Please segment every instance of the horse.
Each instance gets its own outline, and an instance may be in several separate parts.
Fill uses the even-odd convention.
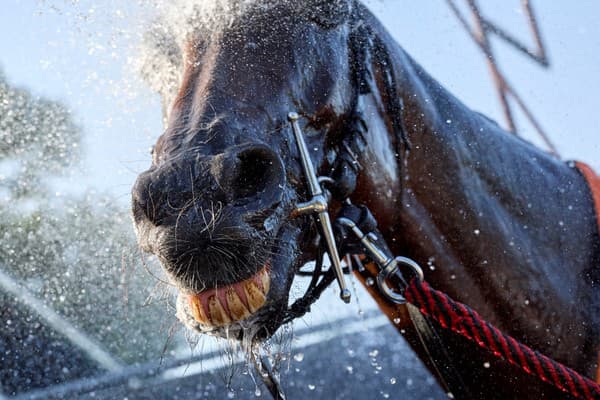
[[[475,308],[485,319],[527,345],[590,377],[595,373],[600,342],[600,242],[593,201],[587,182],[577,169],[508,132],[483,115],[469,109],[419,66],[395,41],[376,18],[358,0],[239,1],[211,2],[214,12],[207,17],[201,4],[181,44],[168,35],[152,39],[171,70],[178,87],[161,87],[167,118],[166,128],[153,147],[151,168],[140,174],[132,190],[132,214],[140,248],[157,256],[170,281],[178,287],[177,316],[186,326],[198,332],[252,342],[268,338],[291,316],[288,307],[290,287],[300,268],[319,254],[319,236],[314,220],[294,211],[309,195],[294,134],[288,120],[289,112],[297,112],[314,168],[327,182],[335,211],[346,200],[370,209],[390,250],[433,268],[425,268],[425,279],[454,298]],[[483,368],[485,357],[467,349],[462,342],[446,338],[447,353],[455,360],[467,389],[454,397],[516,398],[557,396],[546,387],[511,375],[507,368]],[[399,327],[424,363],[435,373],[435,365],[419,343],[415,329],[403,319]],[[156,84],[158,60],[145,71]]]

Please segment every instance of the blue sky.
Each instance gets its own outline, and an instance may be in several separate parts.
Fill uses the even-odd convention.
[[[158,98],[134,78],[131,63],[143,24],[151,10],[138,2],[110,0],[81,1],[55,0],[3,0],[0,16],[0,66],[12,83],[30,88],[34,93],[59,99],[69,106],[85,133],[85,156],[82,168],[73,178],[59,185],[59,190],[79,191],[91,187],[114,194],[126,204],[131,185],[137,174],[149,165],[149,148],[161,132],[161,112]],[[543,70],[497,41],[493,43],[499,54],[501,67],[549,133],[565,159],[575,158],[586,161],[600,170],[600,26],[600,2],[594,0],[552,1],[533,1],[551,60],[551,69]],[[503,123],[502,116],[483,58],[460,27],[443,0],[410,1],[406,0],[372,0],[369,4],[403,47],[446,87],[469,106]],[[528,42],[530,40],[518,0],[480,0],[480,6],[496,21]],[[524,132],[529,139],[535,139],[530,128],[523,124]]]

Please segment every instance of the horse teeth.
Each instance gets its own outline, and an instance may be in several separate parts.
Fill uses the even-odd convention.
[[[248,303],[249,308],[251,312],[257,311],[265,302],[265,295],[258,287],[254,282],[245,282],[244,289]]]
[[[227,288],[222,288],[220,293],[215,289],[212,294],[206,293],[201,296],[195,295],[189,297],[189,305],[192,316],[200,324],[217,327],[231,324],[233,322],[245,319],[262,307],[266,301],[266,296],[270,288],[270,275],[267,267],[265,267],[254,276],[248,280],[232,285]],[[242,289],[243,292],[238,293],[237,289]]]
[[[231,316],[234,321],[238,321],[246,318],[250,316],[250,312],[244,304],[239,296],[234,289],[232,289],[227,291],[226,295],[228,308]]]
[[[206,325],[210,325],[209,320],[206,315],[204,311],[204,307],[200,300],[201,299],[199,299],[195,297],[191,297],[190,299],[190,303],[193,316],[196,321],[200,323]]]
[[[223,306],[217,297],[217,296],[210,297],[208,305],[210,314],[210,318],[214,326],[221,326],[226,325],[231,323],[231,319]]]
[[[270,279],[269,272],[265,269],[264,269],[261,274],[261,276],[262,288],[265,295],[269,292],[270,286]]]

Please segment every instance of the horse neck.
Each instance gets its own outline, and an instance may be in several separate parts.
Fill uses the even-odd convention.
[[[585,321],[593,320],[594,330],[598,325],[598,296],[593,294],[591,281],[585,276],[594,258],[597,238],[593,208],[586,184],[577,171],[502,129],[492,121],[468,109],[419,67],[381,28],[378,38],[387,45],[392,66],[390,71],[395,91],[402,101],[402,133],[410,147],[399,155],[396,170],[399,180],[391,186],[393,202],[383,196],[367,201],[385,216],[393,209],[393,217],[384,217],[381,225],[392,247],[426,265],[426,279],[452,296],[477,308],[484,317],[517,336],[530,338],[531,344],[574,365],[582,361],[567,347],[573,344],[555,339],[575,334],[590,337]],[[403,141],[399,132],[393,132],[389,141],[398,149]],[[371,173],[371,185],[385,171]],[[369,149],[366,159],[380,156],[375,150]],[[373,94],[374,104],[385,97]],[[554,328],[550,335],[545,329],[550,323]],[[391,120],[381,126],[393,126]],[[374,76],[386,76],[380,71]],[[389,182],[395,182],[391,172]]]
[[[468,109],[417,66],[411,59],[403,61],[403,79],[398,79],[399,93],[403,94],[403,121],[410,147],[400,168],[403,178],[402,199],[428,214],[430,220],[444,237],[438,239],[456,249],[464,249],[461,264],[469,266],[498,264],[515,269],[515,265],[526,265],[537,270],[544,268],[554,276],[557,293],[568,282],[578,279],[577,273],[590,263],[595,227],[587,186],[577,171],[502,129],[492,121]],[[582,233],[588,240],[573,237],[572,232]],[[413,212],[407,211],[407,219],[414,219]],[[568,248],[561,248],[561,244],[569,244]]]

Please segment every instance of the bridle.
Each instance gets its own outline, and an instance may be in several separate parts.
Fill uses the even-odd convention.
[[[304,202],[298,203],[294,212],[294,216],[313,215],[319,228],[320,242],[314,268],[311,272],[301,271],[297,274],[311,276],[311,281],[304,295],[290,306],[282,323],[287,323],[307,313],[312,305],[335,279],[340,289],[340,298],[347,304],[352,298],[343,274],[352,272],[354,263],[360,271],[365,269],[360,256],[365,256],[377,266],[379,271],[375,281],[378,288],[385,298],[394,304],[406,304],[402,289],[408,286],[407,282],[413,278],[423,280],[422,268],[414,261],[405,257],[394,257],[377,228],[376,220],[366,207],[353,205],[347,197],[333,224],[329,211],[331,192],[326,185],[336,185],[336,180],[329,176],[317,176],[301,129],[298,122],[300,116],[295,112],[289,112],[288,118],[293,131],[310,197]],[[263,381],[275,399],[285,399],[285,395],[277,378],[264,358],[251,358]],[[347,142],[342,147],[350,156],[351,163],[360,169],[358,157]],[[327,254],[332,266],[323,272],[323,258]],[[339,253],[345,254],[346,269],[342,265]],[[393,286],[401,291],[392,289],[387,283],[394,281]]]
[[[355,190],[358,176],[362,168],[359,157],[367,147],[366,135],[368,127],[360,111],[361,97],[372,92],[374,84],[369,64],[392,65],[387,52],[374,34],[363,22],[359,11],[355,8],[351,17],[355,23],[349,37],[350,63],[357,94],[351,115],[347,116],[346,131],[329,162],[331,167],[329,176],[317,176],[299,123],[300,115],[292,110],[287,116],[292,130],[308,191],[309,198],[297,204],[293,216],[297,217],[313,215],[319,232],[319,242],[313,271],[298,270],[296,275],[311,277],[310,282],[303,296],[298,299],[286,310],[281,324],[288,323],[310,311],[311,306],[333,282],[337,281],[342,301],[349,304],[351,296],[344,274],[351,274],[355,268],[358,273],[366,273],[364,261],[374,265],[378,271],[373,282],[386,300],[396,304],[405,304],[404,290],[411,279],[423,280],[422,268],[415,262],[407,257],[394,257],[378,228],[372,213],[365,206],[352,204],[349,198]],[[407,144],[401,117],[402,104],[394,89],[392,73],[384,73],[386,97],[392,100],[386,106],[386,113],[392,117],[392,124],[402,140]],[[254,352],[251,358],[260,376],[274,399],[286,399],[277,376],[268,360]],[[328,212],[332,197],[343,205],[334,220]],[[412,317],[414,325],[419,323],[429,330],[429,323],[418,312]],[[326,253],[332,266],[325,270],[323,260]],[[341,261],[340,254],[345,255],[345,268]]]
[[[319,228],[320,242],[313,271],[299,271],[298,275],[311,276],[311,281],[304,295],[290,306],[284,319],[284,323],[300,317],[310,310],[310,306],[335,279],[340,289],[340,298],[346,303],[350,302],[351,295],[343,274],[350,273],[354,263],[359,269],[363,267],[358,255],[365,254],[379,266],[381,271],[377,278],[377,285],[387,298],[397,303],[405,303],[402,294],[394,292],[385,282],[394,275],[400,275],[399,270],[402,266],[411,270],[422,279],[422,269],[413,261],[403,257],[393,257],[377,228],[377,223],[365,206],[353,206],[349,199],[356,187],[357,178],[362,168],[359,157],[368,147],[366,136],[369,127],[360,111],[362,97],[372,92],[374,86],[372,73],[368,66],[374,61],[386,65],[391,65],[387,51],[382,51],[382,46],[369,27],[364,24],[359,10],[354,7],[351,17],[353,25],[348,39],[352,78],[357,91],[351,113],[346,118],[345,126],[346,130],[329,161],[331,165],[329,176],[317,176],[299,123],[300,117],[296,111],[289,112],[288,119],[292,129],[308,191],[309,198],[296,205],[295,216],[313,215]],[[391,101],[392,105],[386,110],[392,117],[394,127],[404,139],[404,131],[400,117],[401,104]],[[329,212],[329,205],[332,198],[342,203],[342,208],[333,222]],[[385,74],[385,90],[391,91],[394,85],[390,74]],[[323,272],[323,257],[326,253],[332,265],[329,270]],[[346,268],[342,266],[339,253],[345,254]],[[400,99],[395,94],[387,93],[389,99]]]
[[[359,272],[365,270],[362,260],[372,261],[379,269],[375,282],[384,297],[395,304],[406,304],[402,289],[412,277],[423,281],[422,268],[410,258],[393,256],[378,228],[374,217],[366,207],[353,205],[349,199],[356,186],[356,179],[362,167],[359,158],[367,146],[366,135],[368,127],[360,112],[355,112],[349,119],[350,130],[342,139],[334,156],[330,176],[317,176],[299,123],[300,115],[292,110],[287,116],[292,129],[308,191],[309,198],[297,204],[293,215],[297,217],[312,215],[318,228],[320,239],[313,271],[298,271],[296,275],[312,277],[303,296],[296,300],[286,311],[282,324],[287,323],[306,314],[312,305],[333,281],[337,281],[342,301],[349,304],[351,296],[344,274],[353,272],[354,264]],[[367,65],[370,61],[369,43],[373,47],[373,39],[366,27],[359,22],[350,39],[350,48],[354,58],[353,72],[358,94],[356,102],[360,103],[360,97],[371,91],[371,77]],[[252,360],[263,381],[275,399],[285,399],[284,391],[266,359],[254,356]],[[332,197],[342,201],[342,207],[333,221],[329,213],[329,208]],[[331,264],[330,269],[323,270],[323,258],[327,254]],[[391,109],[391,115],[399,116],[399,109]],[[393,124],[403,132],[396,116]],[[345,255],[345,267],[341,263],[340,253]],[[395,291],[389,284],[390,280],[394,282]],[[354,110],[358,109],[359,104],[354,104]]]
[[[364,207],[354,206],[346,197],[344,206],[336,218],[334,224],[338,233],[335,236],[329,213],[330,196],[326,187],[321,186],[321,183],[336,184],[335,178],[316,175],[302,132],[298,123],[299,115],[292,111],[288,116],[299,151],[305,177],[312,197],[305,202],[298,203],[295,211],[295,215],[314,215],[321,237],[322,247],[320,254],[327,253],[331,263],[331,269],[340,289],[340,297],[345,303],[349,303],[351,296],[346,284],[338,250],[344,251],[349,273],[352,268],[352,259],[356,262],[359,269],[363,267],[358,254],[366,254],[380,269],[376,281],[379,288],[387,299],[397,304],[404,304],[406,301],[402,294],[391,289],[386,282],[394,275],[406,285],[406,280],[403,275],[400,267],[406,267],[422,281],[423,273],[421,267],[415,262],[405,257],[393,257],[381,234],[377,229],[377,225],[371,213]],[[322,266],[322,256],[318,263]],[[352,152],[346,143],[347,151]],[[359,163],[356,157],[353,162]],[[311,301],[317,300],[312,296]]]

